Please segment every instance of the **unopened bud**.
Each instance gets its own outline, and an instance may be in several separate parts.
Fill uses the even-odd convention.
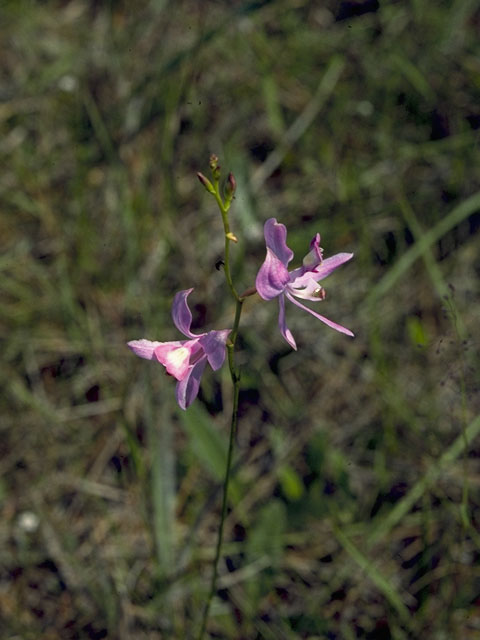
[[[238,243],[238,238],[231,232],[230,232],[226,234],[226,236],[227,238],[235,243]]]
[[[215,194],[215,190],[212,184],[209,179],[205,177],[202,173],[198,172],[197,171],[197,176],[199,180],[208,192],[212,194]]]
[[[232,199],[235,193],[236,189],[236,181],[234,175],[230,171],[225,187],[225,195],[228,202],[230,202]]]

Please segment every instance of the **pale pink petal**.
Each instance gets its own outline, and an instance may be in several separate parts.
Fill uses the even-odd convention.
[[[350,336],[352,337],[355,335],[350,330],[342,326],[315,312],[301,303],[293,297],[290,293],[285,293],[286,297],[297,306],[302,309],[306,311],[315,317],[323,322],[328,326],[335,330]]]
[[[279,317],[278,319],[279,323],[279,327],[282,335],[291,347],[295,350],[297,350],[296,342],[291,332],[286,324],[285,311],[285,299],[283,294],[279,298]]]
[[[294,255],[292,250],[287,246],[286,242],[287,230],[284,224],[278,223],[275,218],[270,218],[265,222],[264,229],[264,234],[267,248],[270,248],[282,263],[286,267],[292,259]]]
[[[190,338],[195,338],[196,336],[190,330],[192,319],[192,315],[188,306],[187,299],[188,295],[193,291],[193,288],[181,291],[175,295],[172,307],[172,315],[173,321],[178,330],[186,336]]]
[[[128,347],[138,356],[142,358],[149,359],[153,359],[155,350],[157,347],[163,344],[175,344],[173,343],[164,343],[156,341],[152,341],[145,339],[141,339],[139,340],[134,340],[127,343]]]

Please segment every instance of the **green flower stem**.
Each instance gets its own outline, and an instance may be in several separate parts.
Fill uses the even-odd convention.
[[[229,203],[225,205],[219,193],[218,181],[215,179],[215,191],[214,195],[222,215],[225,234],[225,245],[224,270],[228,286],[236,302],[235,316],[233,326],[227,345],[228,362],[233,386],[233,402],[227,460],[223,491],[221,514],[210,588],[202,619],[198,640],[203,640],[209,615],[211,604],[217,588],[218,568],[223,539],[224,525],[226,517],[228,500],[228,491],[230,479],[233,455],[233,451],[238,420],[238,406],[240,383],[240,373],[234,362],[234,353],[244,299],[237,292],[232,281],[230,269],[230,256],[229,249],[231,240],[228,216]]]
[[[230,266],[230,244],[232,241],[229,236],[231,232],[230,229],[228,217],[228,211],[231,204],[225,205],[221,197],[219,190],[219,185],[218,181],[215,181],[215,191],[214,196],[221,213],[224,228],[225,240],[224,270],[227,283],[232,295],[238,303],[241,299],[234,286],[231,275]]]
[[[229,341],[227,345],[229,366],[233,384],[233,403],[227,459],[226,470],[223,488],[223,495],[220,521],[211,581],[209,594],[204,610],[201,628],[199,633],[198,640],[203,640],[210,609],[211,603],[216,592],[216,586],[218,575],[218,565],[221,553],[223,538],[224,525],[227,511],[228,493],[233,455],[233,450],[238,420],[238,405],[240,382],[240,377],[239,372],[234,363],[234,342]],[[240,318],[242,303],[237,301],[236,317]]]

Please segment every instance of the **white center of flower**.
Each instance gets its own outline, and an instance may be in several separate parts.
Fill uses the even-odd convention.
[[[180,347],[173,350],[166,356],[165,360],[165,364],[167,372],[175,377],[180,380],[188,365],[190,355],[190,351],[185,347]]]

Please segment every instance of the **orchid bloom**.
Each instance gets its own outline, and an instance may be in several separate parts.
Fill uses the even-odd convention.
[[[298,298],[313,301],[324,300],[326,291],[317,283],[326,277],[339,266],[352,258],[353,253],[339,253],[324,260],[323,251],[320,247],[320,234],[316,234],[310,244],[310,251],[304,258],[302,266],[289,272],[287,267],[294,255],[292,250],[286,244],[287,228],[274,218],[269,218],[264,225],[264,232],[267,249],[266,258],[257,275],[256,282],[256,288],[260,296],[267,301],[279,297],[279,327],[283,336],[293,349],[297,349],[295,339],[286,324],[285,315],[285,298],[339,332],[352,336],[354,335],[350,330],[338,324],[315,312],[294,298]]]
[[[160,342],[143,339],[130,341],[128,345],[137,356],[151,360],[155,359],[166,367],[166,372],[176,378],[178,382],[176,388],[176,398],[180,407],[185,410],[197,396],[199,390],[200,380],[208,361],[213,370],[218,370],[224,362],[226,349],[226,342],[231,330],[211,331],[196,335],[191,332],[192,315],[186,299],[193,289],[179,291],[175,296],[172,307],[172,317],[176,328],[189,339],[180,341]]]

